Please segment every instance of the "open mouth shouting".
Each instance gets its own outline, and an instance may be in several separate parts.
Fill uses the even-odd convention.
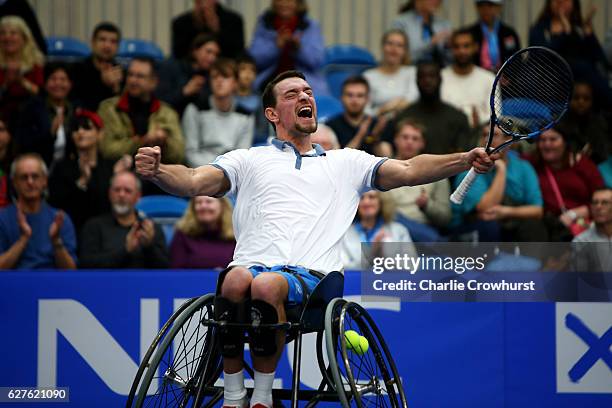
[[[313,118],[313,114],[314,115],[312,106],[308,105],[305,105],[297,109],[297,116],[301,118]]]

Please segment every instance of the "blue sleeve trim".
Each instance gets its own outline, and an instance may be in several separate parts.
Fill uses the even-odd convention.
[[[213,197],[219,198],[224,196],[228,194],[232,191],[233,187],[231,178],[229,176],[228,172],[220,165],[216,163],[212,163],[208,165],[210,165],[216,168],[221,170],[224,174],[225,178],[229,181],[230,185],[230,187],[228,191],[223,193],[217,194]]]
[[[386,189],[384,189],[376,185],[376,177],[379,169],[382,164],[388,160],[388,158],[382,158],[374,167],[372,171],[371,181],[370,184],[372,188],[377,190],[380,191],[389,191]]]

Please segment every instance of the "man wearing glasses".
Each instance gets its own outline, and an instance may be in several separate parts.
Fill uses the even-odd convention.
[[[47,168],[39,154],[29,153],[16,158],[12,165],[10,174],[16,195],[15,203],[11,204],[0,211],[0,269],[34,269],[47,268],[76,269],[76,245],[75,232],[70,218],[62,211],[49,206],[43,199],[43,193],[47,185]]]

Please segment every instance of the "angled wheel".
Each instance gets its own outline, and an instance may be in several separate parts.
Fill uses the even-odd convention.
[[[199,298],[192,303],[175,319],[174,323],[153,354],[150,365],[144,374],[136,396],[135,407],[194,407],[195,396],[202,381],[207,385],[212,385],[219,376],[221,369],[221,357],[216,346],[215,337],[215,329],[201,324],[202,320],[213,319],[213,302],[214,296],[209,294]],[[202,397],[200,406],[205,406],[206,399],[216,399],[216,394]]]
[[[407,403],[399,374],[386,344],[379,330],[371,317],[363,307],[353,302],[348,302],[342,299],[335,299],[327,306],[325,324],[326,342],[329,362],[339,399],[343,407],[407,407]]]
[[[126,404],[126,408],[132,408],[136,395],[144,373],[150,366],[153,354],[157,349],[159,344],[167,333],[178,316],[189,306],[199,298],[195,297],[186,301],[173,313],[160,330],[152,342],[144,356],[133,381]]]

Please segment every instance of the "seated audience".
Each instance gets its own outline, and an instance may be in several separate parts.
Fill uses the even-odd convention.
[[[81,233],[80,248],[80,267],[87,268],[167,268],[169,264],[168,254],[164,234],[160,226],[149,219],[141,217],[136,211],[135,206],[141,195],[141,186],[140,181],[134,173],[125,171],[114,174],[111,180],[108,195],[112,212],[95,217],[86,222]]]
[[[68,132],[74,143],[76,152],[57,162],[51,173],[49,184],[49,201],[51,205],[64,209],[73,221],[78,236],[85,222],[92,217],[106,213],[110,211],[110,206],[108,195],[110,180],[114,172],[127,170],[131,165],[131,156],[126,156],[116,163],[114,161],[103,159],[98,149],[98,145],[103,136],[103,122],[95,112],[77,109]]]
[[[450,193],[449,181],[445,179],[432,183],[416,186],[408,186],[395,189],[383,194],[390,196],[396,206],[397,212],[407,219],[405,223],[408,227],[414,240],[418,242],[439,240],[439,234],[434,227],[445,227],[451,219],[451,213],[449,197]],[[423,135],[424,127],[420,123],[405,118],[398,125],[394,140],[395,158],[399,160],[408,160],[422,153],[426,145],[426,141]]]
[[[217,58],[219,53],[219,46],[215,37],[207,34],[200,34],[194,40],[191,47],[189,56],[182,59],[171,58],[165,61],[160,68],[159,76],[160,80],[156,93],[161,100],[171,105],[177,112],[181,116],[186,106],[190,103],[198,105],[206,104],[210,95],[210,81],[209,72],[210,68]]]
[[[8,122],[9,128],[13,128],[23,106],[30,97],[37,95],[43,84],[43,76],[44,56],[37,46],[27,25],[20,17],[12,16],[5,16],[0,19],[0,87],[2,91],[0,101],[0,113]]]
[[[416,83],[416,67],[407,65],[410,63],[408,45],[408,39],[404,31],[397,29],[391,29],[384,34],[382,40],[382,59],[378,67],[367,70],[363,73],[369,84],[370,90],[370,105],[368,109],[369,113],[376,115],[394,114],[419,98]]]
[[[56,63],[52,63],[45,66],[45,72],[44,93],[30,100],[25,106],[15,132],[17,146],[20,152],[35,152],[41,155],[48,167],[52,169],[55,163],[74,151],[74,145],[71,140],[69,125],[74,112],[74,106],[68,98],[72,85],[67,66]]]
[[[76,264],[76,242],[74,229],[69,216],[46,203],[43,197],[47,184],[47,168],[41,157],[33,152],[19,156],[15,159],[11,167],[11,177],[16,196],[16,202],[0,210],[0,269],[36,269],[49,268],[74,269]]]
[[[363,194],[360,200],[355,220],[341,241],[341,254],[345,268],[350,269],[361,269],[362,255],[361,243],[365,243],[372,248],[372,255],[385,254],[381,244],[385,242],[404,243],[413,243],[410,234],[404,226],[394,221],[394,206],[388,197],[384,197],[380,192],[372,190]]]
[[[255,120],[255,131],[253,143],[254,145],[266,143],[268,138],[273,131],[263,112],[261,96],[255,89],[254,85],[257,74],[257,69],[255,60],[246,52],[237,59],[238,75],[238,82],[237,91],[235,97],[237,106],[245,110],[254,116]]]
[[[588,82],[577,80],[574,84],[574,88],[569,110],[562,119],[563,126],[567,128],[571,135],[569,142],[571,151],[587,155],[597,164],[601,163],[606,160],[611,153],[612,142],[610,142],[609,123],[605,116],[594,108],[593,103],[593,91],[592,87]]]
[[[545,215],[544,220],[548,229],[550,241],[569,241],[572,237],[570,228],[575,229],[572,225],[576,223],[584,223],[589,215],[589,205],[593,191],[603,186],[603,180],[596,166],[587,156],[583,155],[579,159],[574,158],[568,146],[568,132],[561,125],[557,125],[551,129],[546,131],[537,138],[535,155],[530,159],[537,173],[543,198]]]
[[[262,14],[258,19],[249,52],[256,61],[258,73],[255,83],[255,88],[261,91],[269,80],[282,72],[294,69],[303,72],[315,95],[328,94],[326,82],[320,70],[324,61],[324,52],[325,44],[319,23],[307,16],[306,0],[271,0],[271,7]]]
[[[105,158],[116,160],[125,154],[134,155],[139,147],[146,146],[160,146],[162,150],[162,163],[179,163],[183,161],[184,155],[184,141],[177,113],[171,107],[153,96],[158,83],[158,77],[153,60],[145,58],[133,58],[128,67],[125,91],[120,97],[114,97],[101,102],[98,112],[103,121],[105,128],[105,133],[100,146],[101,153]]]
[[[218,38],[222,56],[229,58],[236,58],[244,49],[244,30],[242,16],[228,9],[216,0],[193,0],[193,9],[186,12],[172,19],[172,56],[178,60],[187,57],[194,38],[200,34],[214,35]]]
[[[346,147],[356,149],[360,149],[381,156],[391,156],[391,148],[389,142],[385,141],[381,138],[384,129],[387,124],[387,120],[385,116],[378,118],[367,115],[366,110],[369,100],[369,94],[370,90],[368,82],[364,77],[358,76],[346,78],[342,86],[342,91],[341,100],[344,110],[344,112],[329,119],[326,123],[335,133],[342,148]]]
[[[196,167],[211,163],[220,155],[232,150],[251,147],[254,133],[254,117],[242,109],[237,108],[234,96],[237,88],[237,70],[235,62],[221,57],[211,68],[211,81],[212,95],[210,99],[210,103],[203,107],[198,107],[193,104],[188,105],[185,111],[182,122],[185,135],[186,147],[186,160],[190,166]]]
[[[529,162],[519,157],[515,151],[506,149],[501,154],[501,159],[496,161],[494,170],[478,176],[468,192],[462,204],[453,206],[455,221],[462,221],[462,225],[458,229],[460,233],[476,230],[479,234],[479,241],[489,242],[502,241],[524,241],[542,242],[548,239],[546,228],[541,220],[543,215],[543,201],[537,174]],[[496,126],[492,147],[499,146],[509,138]],[[482,129],[482,145],[485,145],[489,135],[490,126],[486,124]],[[460,184],[467,172],[463,172],[456,177],[455,188]]]
[[[385,134],[393,134],[395,125],[403,119],[411,118],[422,124],[425,129],[423,134],[427,143],[424,153],[443,154],[468,150],[474,147],[476,141],[473,132],[470,128],[467,117],[459,110],[444,102],[440,99],[442,78],[440,72],[440,66],[435,63],[420,63],[417,68],[417,84],[420,94],[419,100],[400,112],[397,116],[395,122],[388,125]]]
[[[177,223],[170,247],[171,267],[188,269],[192,268],[225,269],[232,259],[235,247],[235,241],[232,224],[232,213],[231,204],[225,199],[202,196],[198,196],[191,199],[184,215]]]
[[[610,155],[606,160],[602,162],[598,165],[598,169],[604,181],[605,186],[608,187],[612,188],[612,155]]]
[[[11,203],[11,186],[9,174],[10,172],[10,167],[14,157],[15,150],[12,136],[4,120],[0,119],[0,208],[5,207]]]
[[[547,0],[536,22],[529,31],[529,45],[548,47],[557,52],[569,63],[576,78],[587,80],[594,88],[599,103],[608,108],[612,107],[612,94],[606,76],[606,70],[609,66],[602,48],[593,29],[593,20],[595,13],[595,8],[591,8],[589,12],[583,17],[581,10],[580,0]]]
[[[450,41],[453,58],[453,64],[442,69],[441,100],[461,110],[465,114],[473,128],[478,128],[489,121],[490,115],[490,96],[495,77],[492,73],[474,64],[474,59],[478,51],[478,46],[469,30],[463,29],[454,32]]]
[[[80,62],[74,65],[72,78],[74,85],[72,89],[72,97],[79,105],[88,110],[96,111],[102,101],[120,94],[124,77],[123,69],[116,59],[121,37],[120,29],[114,24],[109,22],[101,22],[95,26],[90,43],[92,54]]]
[[[450,21],[434,16],[441,4],[441,0],[410,0],[400,8],[400,15],[392,22],[392,28],[397,28],[403,30],[406,34],[409,40],[411,60],[416,63],[427,61],[435,61],[442,64],[449,60],[447,49],[447,43],[452,29]]]
[[[314,144],[318,144],[326,151],[331,150],[340,149],[340,145],[338,141],[337,137],[335,133],[327,124],[319,123],[315,132],[311,134],[311,142]]]
[[[501,21],[501,13],[503,5],[503,0],[476,0],[475,2],[478,15],[478,21],[467,29],[472,33],[480,51],[476,54],[475,63],[479,66],[495,73],[507,59],[520,49],[520,40],[515,30]]]
[[[590,205],[590,214],[592,219],[592,223],[587,230],[573,238],[573,242],[585,243],[588,242],[603,242],[609,244],[612,240],[612,189],[605,187],[594,190]],[[609,245],[605,246],[606,253],[603,259],[609,258]],[[610,268],[605,270],[610,273]]]

